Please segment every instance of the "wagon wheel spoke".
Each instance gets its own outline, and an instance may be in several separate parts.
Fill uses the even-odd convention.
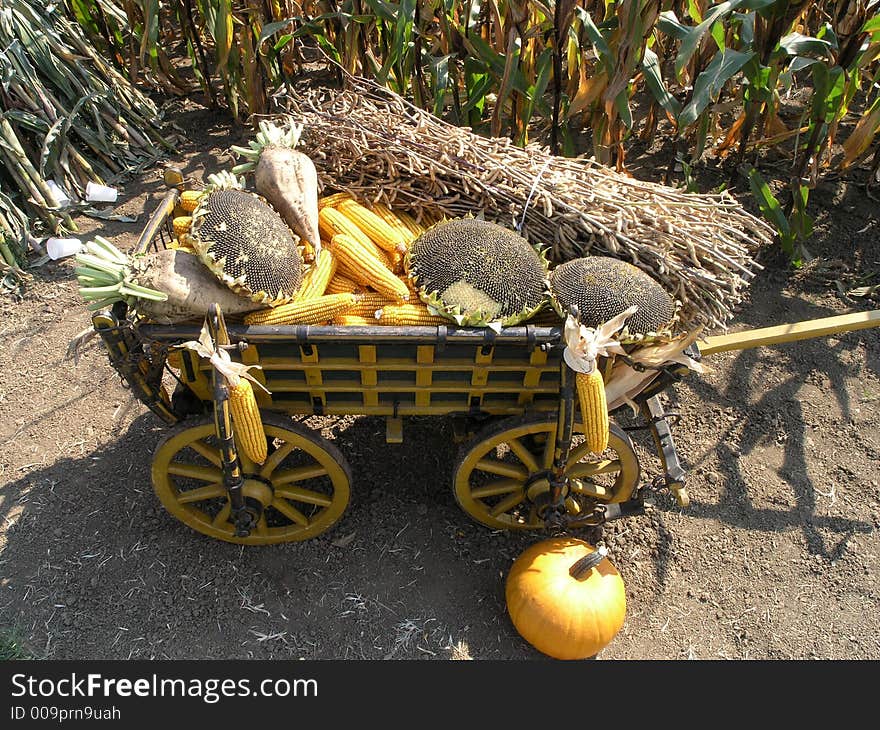
[[[466,513],[478,522],[494,529],[536,530],[545,528],[542,506],[548,502],[551,490],[549,471],[553,465],[557,424],[553,414],[534,414],[498,421],[486,427],[462,448],[455,470],[453,489],[456,500]],[[580,478],[577,482],[569,481],[565,505],[570,514],[578,514],[597,502],[621,502],[627,500],[637,486],[640,473],[637,457],[629,435],[611,422],[608,452],[598,459],[585,445],[579,444],[573,448],[567,461],[566,476]],[[575,434],[582,433],[583,427],[576,423]]]
[[[271,506],[280,512],[292,522],[305,527],[311,523],[308,518],[283,498],[279,498],[277,497],[272,501]]]
[[[555,430],[547,436],[544,445],[542,460],[542,465],[544,469],[549,469],[553,464],[553,460],[555,448]]]
[[[325,507],[329,506],[332,501],[330,497],[324,494],[299,487],[294,487],[288,486],[283,488],[277,488],[275,491],[275,496],[284,500],[290,500]]]
[[[199,454],[218,468],[222,468],[222,458],[219,450],[209,445],[203,440],[198,440],[191,443],[190,447]]]
[[[590,450],[586,443],[582,443],[572,448],[568,455],[567,466],[570,467],[578,463],[582,460],[590,455],[595,453]]]
[[[522,489],[522,482],[516,480],[509,479],[505,480],[498,480],[484,486],[475,488],[471,491],[471,495],[476,499],[483,499],[508,494]]]
[[[228,499],[212,521],[212,527],[218,527],[227,522],[231,514],[231,503]]]
[[[287,469],[278,472],[273,476],[271,480],[274,487],[284,486],[289,484],[328,475],[327,469],[321,464],[316,463],[291,469]]]
[[[487,457],[485,457],[476,462],[475,469],[501,476],[524,480],[528,477],[528,472],[521,466],[511,464]]]
[[[180,462],[172,462],[168,467],[167,472],[172,475],[201,481],[214,483],[222,480],[222,473],[220,469],[196,464],[192,464]]]
[[[517,491],[506,498],[500,501],[489,510],[489,514],[493,517],[497,517],[505,513],[519,505],[526,497],[524,490],[518,489]]]
[[[617,459],[611,460],[604,460],[597,462],[585,462],[573,464],[566,472],[566,475],[575,478],[581,478],[606,474],[615,474],[621,471],[621,462]]]
[[[537,472],[540,468],[533,454],[521,443],[519,439],[513,438],[507,442],[509,447],[523,465],[525,466],[529,473]]]
[[[263,513],[258,520],[254,528],[254,532],[258,535],[263,536],[267,536],[269,530],[267,521],[265,513]]]
[[[222,483],[215,483],[179,493],[177,499],[180,504],[189,504],[210,499],[226,496],[226,489]]]
[[[268,456],[266,460],[260,469],[259,473],[262,478],[269,478],[273,472],[293,451],[296,447],[295,443],[287,442],[280,446]]]
[[[181,424],[162,439],[155,451],[152,466],[152,480],[155,493],[168,512],[189,527],[207,536],[229,542],[252,545],[302,541],[323,533],[341,518],[350,499],[351,470],[337,447],[312,431],[276,413],[265,412],[261,414],[266,435],[277,447],[263,465],[257,465],[239,449],[239,459],[249,497],[260,501],[264,508],[261,517],[247,535],[239,535],[230,523],[232,508],[225,487],[222,469],[218,464],[222,453],[211,416]],[[254,477],[266,473],[263,480]]]
[[[259,467],[245,452],[236,442],[236,449],[242,472],[246,474],[253,474],[258,472]]]

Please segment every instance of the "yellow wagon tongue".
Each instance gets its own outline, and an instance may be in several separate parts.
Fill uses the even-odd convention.
[[[600,453],[608,447],[609,433],[609,421],[603,376],[597,368],[597,358],[601,356],[608,357],[614,354],[626,354],[623,348],[613,336],[624,326],[626,319],[637,311],[637,305],[633,306],[594,329],[580,324],[572,315],[568,315],[563,335],[566,346],[563,355],[565,362],[576,374],[576,383],[587,446],[593,452]]]

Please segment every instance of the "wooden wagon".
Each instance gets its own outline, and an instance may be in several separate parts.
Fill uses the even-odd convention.
[[[94,315],[92,323],[108,349],[111,363],[129,385],[135,395],[170,427],[153,454],[152,479],[157,496],[172,515],[200,533],[226,541],[252,545],[309,539],[334,526],[348,506],[353,476],[343,453],[332,443],[290,416],[384,416],[387,442],[403,443],[405,419],[416,415],[451,418],[461,452],[449,475],[456,501],[470,517],[492,529],[571,531],[640,512],[647,488],[668,487],[681,507],[688,504],[685,478],[659,394],[690,371],[677,361],[652,365],[643,389],[632,398],[645,428],[652,432],[663,473],[649,484],[643,484],[638,456],[628,433],[614,422],[622,400],[608,402],[611,419],[609,449],[598,455],[584,446],[573,390],[573,373],[561,357],[565,348],[562,327],[525,324],[500,330],[450,326],[248,326],[235,322],[213,306],[205,321],[215,345],[226,350],[233,360],[260,367],[256,374],[268,391],[256,393],[270,452],[264,464],[252,463],[237,445],[224,382],[206,358],[180,344],[199,338],[201,323],[166,326],[135,321],[121,302]],[[840,333],[880,325],[880,310],[710,337],[685,351],[695,361],[708,354]],[[171,189],[154,212],[139,238],[135,254],[170,243],[170,220],[179,192]],[[607,376],[610,362],[599,362]]]

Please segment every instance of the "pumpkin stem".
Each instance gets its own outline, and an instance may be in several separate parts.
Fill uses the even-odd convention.
[[[603,547],[597,550],[588,554],[573,563],[569,570],[569,574],[576,579],[581,579],[587,574],[603,560],[604,560],[608,552]]]

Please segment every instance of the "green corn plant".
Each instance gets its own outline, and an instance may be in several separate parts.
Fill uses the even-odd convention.
[[[594,153],[597,160],[604,164],[613,164],[622,171],[625,165],[624,140],[634,125],[630,103],[633,92],[633,80],[643,60],[646,39],[652,33],[660,11],[660,0],[621,0],[607,3],[605,16],[598,25],[589,13],[575,11],[591,46],[596,59],[594,63],[581,65],[578,89],[566,110],[569,119],[583,112],[587,115],[592,132]]]
[[[776,229],[780,245],[791,263],[798,268],[811,257],[803,243],[812,233],[812,218],[806,214],[809,187],[800,183],[794,191],[795,201],[791,207],[791,211],[787,215],[782,205],[760,173],[753,166],[745,166],[744,171],[747,178],[754,198],[762,214]]]
[[[678,18],[673,10],[663,11],[658,19],[657,30],[660,37],[665,36],[677,49],[673,64],[674,72],[673,79],[680,84],[690,83],[690,88],[681,101],[670,93],[661,75],[658,56],[647,52],[642,65],[648,87],[655,99],[673,122],[677,136],[691,138],[691,165],[702,157],[716,114],[715,107],[736,75],[747,68],[756,58],[753,28],[754,12],[744,12],[767,4],[773,0],[730,0],[707,8],[693,2],[688,3],[688,14],[694,25],[688,25]],[[738,128],[742,120],[733,125]]]
[[[877,45],[874,0],[806,2],[802,0],[493,0],[87,0],[65,0],[70,14],[79,21],[93,43],[131,77],[149,81],[171,94],[200,86],[213,104],[225,103],[239,118],[266,112],[272,95],[284,90],[302,66],[302,48],[313,45],[345,70],[377,80],[427,110],[491,135],[506,135],[522,146],[536,135],[545,135],[554,153],[575,154],[574,124],[587,128],[597,160],[624,169],[627,142],[637,122],[643,123],[642,138],[649,139],[662,115],[671,123],[683,161],[695,166],[718,135],[725,138],[716,150],[721,156],[738,145],[737,155],[797,139],[797,159],[816,158],[808,148],[825,154],[852,100],[877,76]],[[830,65],[828,104],[840,103],[836,112],[819,104],[797,129],[788,129],[778,117],[780,91],[804,74],[821,87],[826,81],[816,63]],[[868,153],[880,122],[880,108],[873,106],[846,149],[845,165]],[[633,120],[632,99],[643,87],[653,99],[645,120]],[[720,130],[721,113],[733,111],[735,122],[729,129]],[[186,73],[175,62],[182,49],[189,62]],[[836,66],[844,69],[843,86],[839,87]]]

